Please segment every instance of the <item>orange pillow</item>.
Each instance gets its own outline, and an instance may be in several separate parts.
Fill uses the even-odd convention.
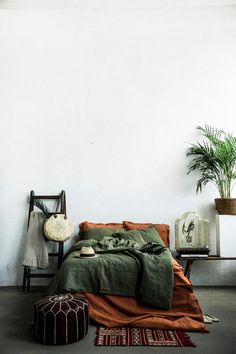
[[[123,224],[121,223],[96,223],[85,221],[86,222],[82,222],[79,226],[81,231],[84,231],[93,228],[108,228],[121,229],[123,228]]]
[[[169,225],[165,224],[161,224],[143,223],[136,223],[128,221],[123,221],[123,228],[125,228],[129,230],[139,229],[143,229],[148,227],[150,226],[154,226],[160,235],[166,246],[169,247]]]

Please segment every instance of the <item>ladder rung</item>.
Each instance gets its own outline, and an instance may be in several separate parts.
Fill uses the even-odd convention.
[[[56,274],[50,273],[46,274],[44,273],[40,274],[42,273],[31,273],[26,276],[30,278],[34,278],[38,277],[41,278],[45,278],[49,277],[50,278],[54,276]]]
[[[34,199],[58,199],[61,197],[58,195],[35,195],[30,198]]]

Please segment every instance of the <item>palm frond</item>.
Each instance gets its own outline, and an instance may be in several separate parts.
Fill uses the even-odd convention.
[[[209,176],[204,175],[206,176],[202,176],[197,182],[196,193],[202,192],[203,185],[204,187],[207,183],[212,182],[214,185],[215,183],[215,176],[211,175],[213,176],[207,175]]]
[[[206,124],[204,128],[203,128],[199,126],[198,125],[197,129],[202,132],[203,136],[205,137],[214,144],[217,145],[220,141],[223,134],[224,136],[225,132],[223,130],[214,128]]]
[[[230,197],[233,183],[236,179],[236,137],[229,133],[224,132],[223,130],[214,128],[209,125],[205,125],[204,127],[198,126],[197,128],[202,134],[205,139],[201,143],[191,144],[189,148],[186,151],[186,156],[191,159],[187,166],[188,168],[187,174],[194,172],[200,173],[201,177],[197,182],[196,192],[202,192],[202,188],[209,182],[214,184],[218,189],[221,197]]]

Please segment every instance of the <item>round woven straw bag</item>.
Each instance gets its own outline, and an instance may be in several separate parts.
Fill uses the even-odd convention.
[[[54,214],[44,222],[44,231],[45,235],[48,240],[63,242],[69,239],[71,236],[73,232],[73,226],[72,221],[63,214]]]

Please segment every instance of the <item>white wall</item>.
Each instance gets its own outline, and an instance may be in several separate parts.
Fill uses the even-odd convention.
[[[233,1],[156,1],[152,0],[106,1],[0,1],[0,117],[1,121],[0,138],[0,209],[1,231],[0,285],[22,284],[22,263],[28,206],[26,200],[32,188],[36,193],[53,194],[66,189],[69,213],[76,225],[75,236],[81,221],[88,220],[105,222],[128,220],[170,223],[172,248],[174,248],[174,221],[186,211],[193,210],[210,219],[211,225],[212,251],[215,251],[215,227],[213,199],[218,196],[216,190],[211,186],[206,187],[203,194],[196,196],[195,191],[196,176],[186,176],[185,149],[198,138],[195,127],[207,123],[236,133],[236,88],[236,8],[230,6]],[[193,280],[195,284],[236,285],[236,263],[231,261],[194,264]]]

